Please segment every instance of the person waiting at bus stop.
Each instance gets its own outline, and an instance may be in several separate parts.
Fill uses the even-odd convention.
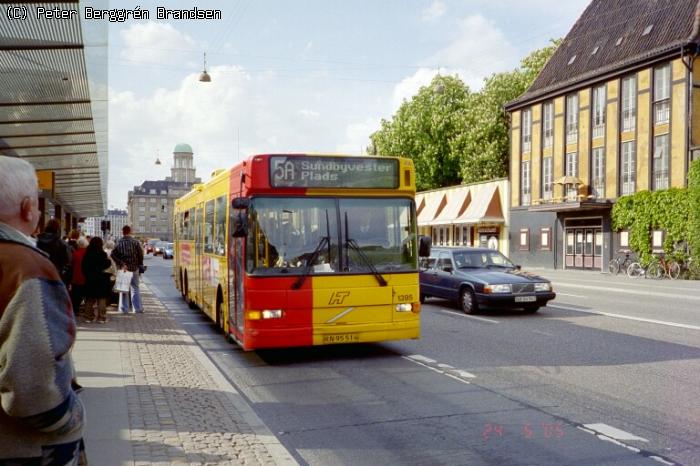
[[[46,254],[39,250],[29,235],[33,232],[40,215],[38,208],[38,184],[34,169],[29,163],[17,158],[0,156],[0,464],[24,465],[35,464],[81,464],[78,460],[85,457],[82,439],[84,416],[83,405],[71,387],[73,365],[70,353],[76,334],[76,327],[67,290],[58,272]]]
[[[143,250],[140,242],[131,236],[131,226],[125,225],[122,229],[123,236],[112,251],[111,256],[115,263],[119,269],[129,271],[133,273],[130,285],[130,293],[120,293],[119,302],[119,310],[123,313],[129,313],[130,307],[133,307],[134,313],[142,313],[143,309],[141,301],[139,286],[139,279],[140,271],[143,270]]]

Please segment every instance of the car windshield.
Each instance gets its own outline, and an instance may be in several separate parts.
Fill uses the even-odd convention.
[[[461,251],[454,253],[454,260],[456,268],[515,268],[515,265],[511,261],[498,251]]]
[[[415,218],[411,199],[327,198],[270,198],[258,197],[253,199],[249,210],[250,230],[247,241],[246,268],[249,273],[260,274],[291,274],[380,273],[417,270],[417,247]]]

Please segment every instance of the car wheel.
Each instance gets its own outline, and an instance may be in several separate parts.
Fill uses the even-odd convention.
[[[474,292],[469,288],[463,288],[460,293],[460,306],[462,310],[466,314],[472,314],[478,311],[478,305]]]
[[[536,305],[530,305],[532,306],[528,306],[524,307],[525,314],[526,313],[535,313],[539,310],[540,306]]]

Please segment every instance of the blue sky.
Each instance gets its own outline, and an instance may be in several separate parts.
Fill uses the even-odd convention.
[[[109,207],[125,208],[128,190],[148,179],[161,179],[170,174],[173,147],[181,141],[192,145],[198,175],[206,180],[213,169],[229,167],[249,154],[271,152],[337,152],[360,154],[383,117],[389,120],[403,99],[409,99],[437,73],[458,75],[472,88],[479,88],[485,76],[517,67],[520,59],[552,38],[564,36],[588,4],[588,0],[463,0],[459,1],[409,0],[352,1],[330,0],[266,1],[260,0],[128,2],[111,0],[110,8],[132,8],[138,5],[151,11],[151,20],[110,24],[109,33]],[[172,8],[219,8],[222,12],[222,20],[156,21],[156,6]],[[203,65],[203,52],[207,52],[207,67],[212,77],[211,84],[196,81]],[[164,164],[153,165],[157,156]]]

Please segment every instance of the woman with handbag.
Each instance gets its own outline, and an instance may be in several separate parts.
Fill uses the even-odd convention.
[[[111,292],[112,285],[108,269],[112,265],[110,260],[103,248],[103,240],[99,237],[93,237],[90,241],[84,256],[82,264],[82,268],[86,282],[84,290],[86,298],[86,321],[93,322],[96,320],[101,323],[106,323],[106,304]],[[94,306],[97,302],[97,315],[95,319]]]

